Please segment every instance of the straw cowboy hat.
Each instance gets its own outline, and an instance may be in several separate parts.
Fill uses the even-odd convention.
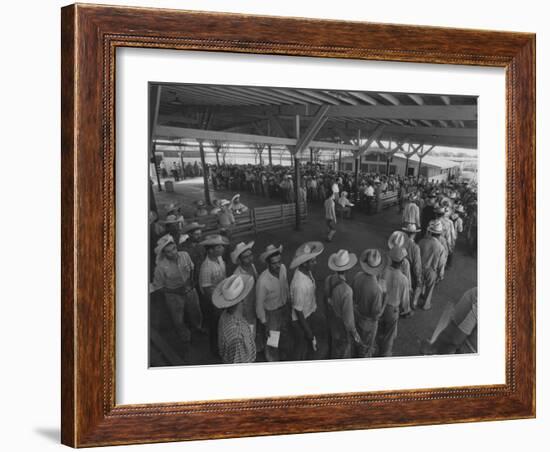
[[[225,245],[229,245],[229,243],[228,239],[219,234],[210,234],[212,235],[207,235],[204,240],[199,243],[202,245],[208,246]]]
[[[303,244],[298,248],[292,261],[290,265],[291,269],[295,268],[304,263],[316,257],[324,251],[324,246],[321,242],[315,241],[311,241]]]
[[[388,240],[388,247],[391,251],[394,247],[402,247],[405,245],[407,238],[406,234],[402,231],[394,231],[390,236]]]
[[[275,246],[271,244],[266,247],[265,251],[261,254],[259,258],[261,262],[265,263],[267,259],[268,258],[272,255],[278,253],[282,253],[283,247],[281,244],[279,247],[275,247]]]
[[[219,201],[219,205],[222,207],[226,205],[229,205],[230,203],[231,202],[225,199],[223,199]]]
[[[235,248],[230,254],[231,260],[233,264],[237,264],[238,257],[245,251],[251,249],[253,246],[255,242],[254,241],[250,241],[250,242],[246,244],[243,242],[238,243]]]
[[[168,215],[165,220],[162,221],[163,224],[167,224],[182,223],[184,222],[183,218],[175,215]]]
[[[378,249],[365,249],[361,254],[359,260],[360,265],[363,271],[369,275],[376,276],[382,272],[386,266],[387,262],[383,254],[382,255]]]
[[[224,309],[235,305],[243,300],[251,291],[254,285],[254,278],[249,275],[234,275],[225,279],[218,284],[214,290],[212,296],[212,302],[217,308]]]
[[[204,226],[206,225],[200,224],[197,222],[193,222],[191,223],[186,225],[182,228],[182,232],[187,233],[194,231],[198,229],[202,229],[206,227]]]
[[[160,254],[164,249],[164,248],[170,244],[175,244],[175,242],[171,234],[166,234],[157,241],[157,245],[154,250],[155,253],[158,257]]]
[[[332,270],[337,272],[346,271],[352,268],[356,265],[357,261],[357,257],[354,253],[350,253],[346,250],[341,249],[336,253],[332,254],[329,258],[328,263],[328,267]]]
[[[443,227],[441,221],[437,220],[431,220],[426,231],[437,234],[441,234],[443,231]]]
[[[240,198],[240,194],[236,194],[231,198],[231,202],[232,204],[235,200]]]
[[[418,229],[417,228],[415,223],[405,223],[401,229],[401,230],[407,233],[415,233],[421,231]]]
[[[169,214],[169,213],[179,209],[181,206],[181,204],[173,203],[171,203],[167,205],[166,209],[166,213]]]
[[[390,258],[393,262],[402,262],[405,257],[407,256],[407,252],[404,248],[396,246],[391,249],[389,254]]]

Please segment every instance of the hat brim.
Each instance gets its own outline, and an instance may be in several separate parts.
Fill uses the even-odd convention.
[[[272,255],[278,253],[282,253],[282,244],[279,248],[268,251],[265,252],[261,254],[259,258],[262,263],[265,263],[268,258]]]
[[[198,224],[196,225],[187,225],[183,227],[182,232],[186,233],[196,231],[194,230],[203,229],[207,226],[202,224]]]
[[[346,271],[352,268],[356,265],[358,260],[357,256],[353,253],[349,253],[349,261],[346,265],[342,266],[338,266],[335,262],[336,254],[334,254],[329,257],[328,264],[329,269],[338,272]]]
[[[293,269],[306,262],[318,256],[322,253],[322,250],[316,252],[308,253],[297,256],[293,259],[290,265],[290,269]]]
[[[200,241],[200,245],[209,246],[223,245],[225,246],[229,245],[229,241],[227,239],[221,238],[222,239],[210,240],[205,240],[201,242]]]
[[[214,290],[212,296],[212,302],[217,308],[224,309],[235,305],[242,301],[245,297],[246,298],[251,291],[253,287],[255,282],[253,277],[249,277],[244,279],[244,287],[242,292],[234,299],[228,300],[223,296],[222,287],[225,280],[219,283]]]
[[[231,260],[233,264],[237,264],[238,257],[245,251],[251,249],[254,245],[255,241],[252,241],[247,244],[245,244],[245,246],[238,250],[238,254],[236,249],[230,254]]]
[[[362,270],[366,273],[372,276],[376,276],[382,273],[388,264],[388,258],[385,254],[381,253],[381,260],[379,265],[375,267],[371,266],[367,263],[363,261],[363,256],[361,256],[359,263]]]

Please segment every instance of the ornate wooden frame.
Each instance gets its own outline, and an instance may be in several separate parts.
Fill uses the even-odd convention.
[[[355,429],[535,417],[535,36],[531,34],[304,19],[86,5],[71,5],[62,9],[62,443],[76,447]],[[506,145],[506,256],[506,383],[502,385],[357,393],[226,401],[119,406],[115,404],[115,219],[114,124],[115,48],[124,46],[214,51],[505,67],[506,75],[507,140]]]

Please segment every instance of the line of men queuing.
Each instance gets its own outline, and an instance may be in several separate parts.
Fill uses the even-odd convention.
[[[171,164],[163,160],[162,159],[159,163],[160,176],[163,178],[173,177],[175,181],[183,180],[187,178],[198,177],[202,176],[203,174],[202,168],[196,160],[193,164],[189,162],[182,166],[181,162],[172,161]]]
[[[151,290],[162,292],[181,340],[189,341],[193,334],[209,334],[211,353],[225,363],[254,362],[260,352],[268,361],[313,359],[319,347],[315,325],[326,325],[329,347],[328,355],[332,358],[391,356],[400,318],[410,318],[416,309],[431,310],[434,288],[444,277],[451,260],[461,223],[452,217],[461,212],[460,196],[451,187],[442,192],[432,190],[421,193],[427,199],[421,212],[416,194],[411,195],[403,209],[403,228],[391,234],[388,240],[388,250],[366,249],[359,256],[347,250],[340,250],[329,257],[328,266],[334,272],[324,280],[322,292],[326,318],[318,308],[316,280],[313,271],[324,248],[322,242],[307,242],[297,249],[289,266],[294,272],[291,279],[282,258],[282,246],[269,245],[258,257],[265,268],[260,274],[254,262],[254,242],[238,243],[229,253],[229,240],[221,235],[202,235],[204,225],[194,222],[172,230],[154,242],[155,265],[151,277]],[[453,353],[475,340],[477,324],[477,290],[473,288],[465,293],[436,339],[423,345],[422,353]],[[227,264],[230,260],[236,267],[230,277],[227,272]],[[348,274],[358,263],[360,269],[351,279]],[[418,232],[423,237],[416,243]]]

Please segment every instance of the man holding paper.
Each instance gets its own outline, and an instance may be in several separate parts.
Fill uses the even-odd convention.
[[[286,267],[281,261],[282,246],[269,245],[259,259],[268,266],[258,278],[256,286],[256,315],[264,329],[266,342],[265,355],[267,361],[277,361],[287,359],[288,350],[291,346],[289,330],[289,290]]]
[[[290,288],[292,308],[292,322],[294,333],[294,356],[296,360],[303,360],[310,359],[317,350],[317,340],[312,329],[310,316],[317,310],[316,295],[316,284],[311,270],[316,263],[317,256],[323,252],[325,246],[320,242],[306,242],[297,249],[295,256],[290,265],[291,269],[296,268]]]

